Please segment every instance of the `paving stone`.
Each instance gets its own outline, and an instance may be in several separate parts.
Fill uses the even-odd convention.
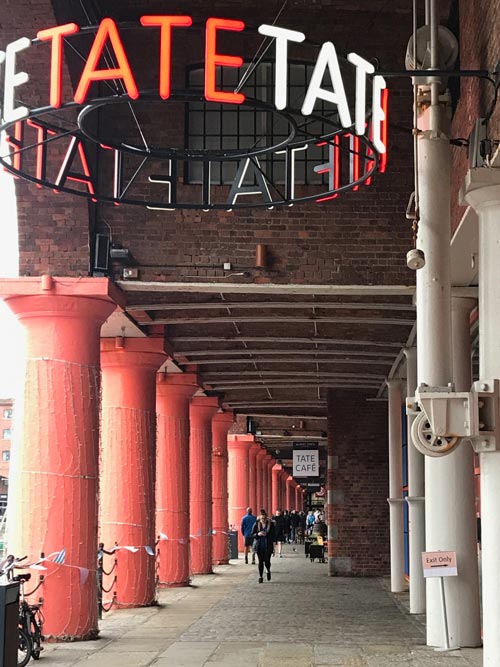
[[[384,579],[328,577],[326,565],[305,560],[301,547],[291,548],[285,545],[285,558],[272,560],[272,580],[258,585],[256,568],[247,565],[240,559],[218,568],[215,575],[193,577],[193,586],[180,589],[163,589],[158,592],[159,605],[150,608],[115,610],[106,615],[101,624],[101,636],[97,641],[46,645],[43,657],[44,667],[222,667],[481,667],[482,650],[468,649],[448,654],[439,653],[425,646],[425,617],[410,616],[407,610],[407,594],[392,596]]]

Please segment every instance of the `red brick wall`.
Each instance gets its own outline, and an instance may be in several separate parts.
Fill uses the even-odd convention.
[[[494,72],[500,57],[500,34],[498,28],[500,13],[500,0],[459,0],[460,32],[459,38],[460,48],[460,69],[485,69]],[[492,83],[476,78],[462,78],[459,103],[452,124],[452,136],[467,138],[472,130],[476,118],[485,116],[493,100],[494,89]],[[467,168],[467,150],[455,146],[452,150],[453,172],[452,209],[452,226],[456,227],[466,209],[458,204],[458,194],[463,183]],[[489,122],[489,136],[494,140],[498,141],[500,137],[500,110],[498,104]]]
[[[70,276],[88,274],[89,257],[88,206],[84,199],[63,194],[55,195],[51,190],[43,190],[22,180],[17,180],[16,188],[19,227],[20,275],[37,276],[47,272]],[[34,39],[38,30],[50,27],[56,24],[51,4],[48,0],[20,0],[14,3],[9,2],[3,8],[0,26],[0,49],[13,40],[24,36]],[[39,106],[47,104],[47,81],[49,74],[47,62],[39,56],[44,46],[35,46],[19,54],[17,61],[17,70],[29,72],[30,83],[17,89],[18,97],[28,105]],[[62,145],[60,149],[52,147],[51,152],[55,159],[49,164],[49,170],[57,169],[63,158]],[[23,157],[23,167],[30,167],[32,160],[28,152]],[[63,85],[65,92],[69,90],[68,74],[65,69]],[[36,142],[36,134],[33,130],[26,143]],[[70,116],[66,115],[63,122],[70,122]]]
[[[337,531],[337,538],[329,548],[334,559],[334,570],[340,576],[381,576],[389,574],[389,531],[388,484],[387,406],[385,402],[367,402],[364,397],[354,393],[329,390],[328,395],[328,445],[335,459],[334,473],[331,477],[334,501],[329,517]]]

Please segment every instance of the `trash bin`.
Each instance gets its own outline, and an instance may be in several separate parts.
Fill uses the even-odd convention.
[[[19,582],[11,582],[4,584],[0,584],[0,664],[4,667],[17,667],[18,647],[19,638],[18,631],[19,605],[19,590],[20,586]]]
[[[229,550],[229,559],[238,559],[238,532],[230,530],[228,534]]]

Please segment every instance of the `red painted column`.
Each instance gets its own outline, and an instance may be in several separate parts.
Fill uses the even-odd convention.
[[[293,477],[289,475],[286,481],[286,492],[287,500],[286,504],[289,511],[295,508],[295,483]]]
[[[260,450],[260,444],[254,442],[249,449],[249,497],[248,504],[252,508],[254,515],[257,510],[257,470],[256,459],[257,455]]]
[[[46,556],[65,550],[64,564],[45,563],[44,582],[35,595],[44,598],[44,635],[50,638],[80,640],[95,638],[98,632],[96,583],[98,439],[100,370],[99,341],[101,325],[114,310],[122,295],[107,279],[87,278],[43,278],[4,279],[0,283],[0,293],[25,329],[26,355],[24,405],[15,410],[14,439],[9,477],[9,509],[7,527],[9,553],[28,556],[27,562],[34,562],[43,552]],[[31,590],[39,581],[40,571],[33,570]]]
[[[158,541],[158,580],[160,587],[171,587],[188,586],[190,578],[189,547],[189,405],[192,397],[199,387],[196,373],[176,374],[157,373],[156,380],[157,435],[156,470],[156,533]]]
[[[256,458],[257,479],[256,494],[256,502],[255,513],[257,516],[261,508],[267,509],[265,503],[265,463],[266,449],[262,447],[258,451]]]
[[[228,515],[228,447],[227,443],[228,431],[235,419],[232,412],[225,413],[216,413],[212,420],[212,494],[213,502],[212,506],[213,546],[212,560],[215,565],[225,564],[229,563],[228,542],[228,532],[229,528]]]
[[[271,502],[272,508],[271,513],[274,514],[277,509],[282,509],[281,502],[281,488],[280,490],[281,474],[282,468],[281,464],[275,463],[272,469],[272,491]]]
[[[300,485],[297,485],[295,491],[295,499],[296,507],[297,511],[303,511],[302,492]]]
[[[190,465],[190,528],[191,540],[190,544],[191,564],[191,570],[193,574],[211,574],[212,568],[212,419],[219,408],[219,403],[217,397],[194,397],[190,405],[190,443],[189,447]]]
[[[281,482],[282,502],[282,506],[283,508],[287,508],[287,499],[288,501],[287,492],[287,482],[289,474],[288,473],[284,468],[281,474]]]
[[[244,549],[243,537],[240,530],[241,520],[248,506],[249,468],[249,450],[254,440],[253,435],[248,435],[230,434],[228,437],[228,488],[229,492],[228,501],[229,522],[238,532],[238,548],[241,553]]]
[[[115,544],[137,548],[137,552],[120,548],[116,553],[117,567],[110,576],[104,576],[104,585],[108,589],[116,576],[114,587],[117,604],[122,607],[147,606],[155,600],[155,504],[154,500],[156,429],[156,373],[166,358],[163,339],[142,338],[101,339],[102,392],[101,421],[101,448],[99,537],[107,549]],[[153,550],[153,556],[146,551],[146,547]]]
[[[267,486],[266,493],[267,495],[265,508],[267,511],[269,516],[272,516],[274,510],[272,506],[272,470],[276,462],[276,460],[272,456],[268,454],[267,457],[267,476],[266,474],[267,481],[266,488]]]

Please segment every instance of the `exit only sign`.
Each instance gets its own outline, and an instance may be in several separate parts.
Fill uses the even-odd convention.
[[[457,576],[458,574],[456,552],[451,552],[439,551],[437,552],[422,552],[422,561],[424,577],[434,577]]]

